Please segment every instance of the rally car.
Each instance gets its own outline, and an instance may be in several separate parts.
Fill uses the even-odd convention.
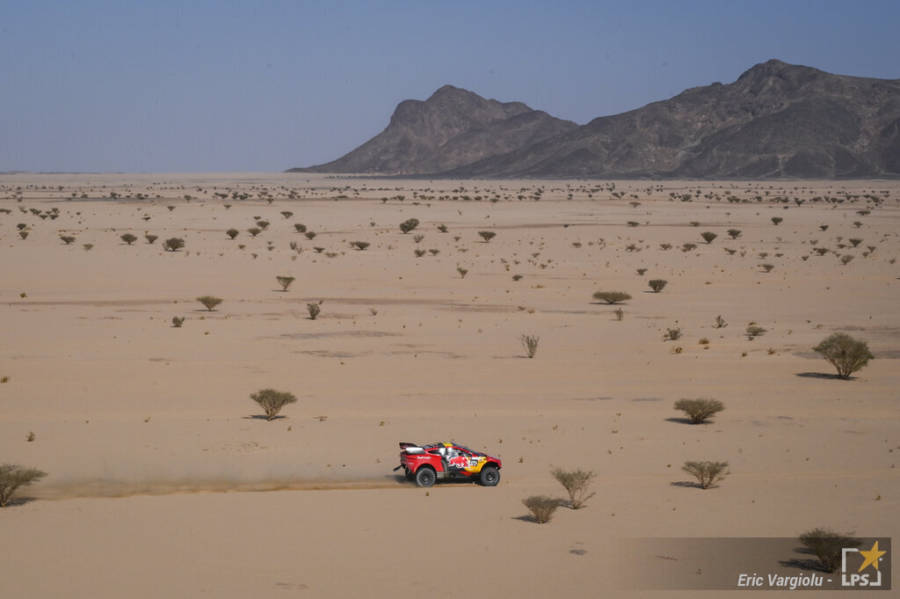
[[[484,486],[496,486],[500,480],[501,459],[476,451],[456,443],[441,442],[422,445],[401,441],[400,464],[395,470],[404,469],[407,479],[415,482],[419,487],[430,487],[439,479],[455,479],[466,478],[477,480]]]

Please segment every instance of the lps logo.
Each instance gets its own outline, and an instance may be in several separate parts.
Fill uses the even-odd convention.
[[[883,561],[888,551],[879,549],[879,544],[876,539],[870,549],[842,548],[841,553],[841,587],[882,587],[882,572],[879,568],[879,563]]]

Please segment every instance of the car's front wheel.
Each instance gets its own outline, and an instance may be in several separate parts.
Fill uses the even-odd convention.
[[[493,466],[485,466],[480,473],[480,481],[483,486],[496,486],[500,480],[500,473],[499,469]]]
[[[422,467],[415,473],[415,480],[418,487],[429,487],[433,486],[436,480],[436,474],[430,467]]]

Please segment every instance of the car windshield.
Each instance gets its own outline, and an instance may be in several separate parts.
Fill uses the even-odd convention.
[[[457,443],[454,443],[454,446],[463,451],[473,455],[476,456],[484,456],[485,454],[481,452],[475,451],[468,448],[467,447]]]

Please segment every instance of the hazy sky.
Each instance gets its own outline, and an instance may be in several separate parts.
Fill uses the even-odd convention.
[[[265,1],[16,1],[0,0],[0,170],[71,171],[274,171],[333,160],[382,130],[399,100],[425,99],[445,82],[501,101],[518,101],[580,123],[670,97],[688,87],[735,80],[746,68],[773,57],[838,73],[900,79],[900,2],[735,1],[582,2],[476,1],[291,2]]]

